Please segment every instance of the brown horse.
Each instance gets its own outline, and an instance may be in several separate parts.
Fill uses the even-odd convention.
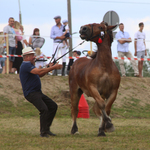
[[[72,106],[71,110],[73,122],[72,131],[71,129],[71,134],[74,134],[78,132],[78,128],[76,122],[76,120],[78,112],[78,106],[79,100],[82,94],[83,93],[84,93],[88,96],[92,97],[95,99],[95,103],[93,109],[95,113],[100,119],[101,123],[99,129],[98,136],[106,136],[104,132],[106,132],[104,131],[110,132],[114,131],[114,127],[109,116],[110,114],[111,107],[116,98],[120,82],[120,75],[118,70],[115,64],[112,59],[111,50],[111,44],[113,40],[112,29],[117,26],[109,26],[103,22],[99,24],[90,24],[82,26],[81,27],[79,32],[80,34],[81,39],[83,39],[87,41],[92,41],[96,43],[98,48],[97,54],[95,59],[81,58],[75,61],[69,74],[69,83],[71,98],[71,106]]]

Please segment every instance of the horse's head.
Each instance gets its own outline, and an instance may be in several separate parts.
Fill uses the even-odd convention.
[[[99,23],[101,24],[95,24],[97,23],[92,24],[88,24],[88,25],[81,26],[80,31],[79,31],[81,39],[84,39],[88,41],[92,41],[98,44],[99,43],[101,43],[105,36],[108,35],[109,35],[108,38],[110,38],[110,46],[113,40],[112,30],[111,32],[111,30],[116,27],[116,25],[114,26],[108,26],[108,24],[104,22]]]

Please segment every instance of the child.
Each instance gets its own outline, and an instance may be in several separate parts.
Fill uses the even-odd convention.
[[[68,45],[67,39],[70,38],[69,28],[68,23],[68,21],[67,20],[63,20],[63,24],[64,26],[63,31],[63,35],[65,35],[65,40],[64,38],[63,43],[64,47],[66,43],[67,47],[68,49],[69,47],[69,43]]]
[[[80,57],[81,53],[80,51],[74,50],[73,53],[73,59],[69,59],[69,63],[67,69],[67,74],[69,74],[69,72],[74,62]]]
[[[44,57],[47,57],[41,52],[40,48],[37,47],[35,50],[36,56],[36,60],[35,64],[36,68],[40,68],[39,69],[44,67],[45,63],[44,65]],[[41,59],[41,57],[42,57],[42,58]]]
[[[74,61],[72,62],[74,62],[78,59],[81,54],[81,52],[76,50],[74,50],[73,53]]]

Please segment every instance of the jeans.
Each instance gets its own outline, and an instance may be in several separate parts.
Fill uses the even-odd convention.
[[[5,62],[6,58],[0,58],[0,62],[2,68],[3,67],[5,66]]]
[[[40,113],[39,112],[40,116],[40,133],[42,134],[46,134],[49,130],[50,132],[50,127],[51,125],[57,110],[57,106],[58,107],[56,103],[51,99],[45,95],[40,91],[36,91],[36,92],[29,93],[25,98],[31,103],[38,109]]]
[[[126,52],[122,52],[118,51],[118,56],[120,57],[124,57],[125,56],[129,58],[133,58],[133,57],[130,51]],[[119,59],[120,68],[122,76],[126,75],[125,74],[124,60],[123,59]],[[134,70],[134,74],[137,75],[139,74],[137,65],[135,60],[131,60],[131,63]]]
[[[16,51],[16,48],[14,47],[10,47],[9,45],[9,54],[11,55],[15,55]],[[15,58],[16,57],[11,57],[10,55],[9,60],[10,61],[14,62]]]

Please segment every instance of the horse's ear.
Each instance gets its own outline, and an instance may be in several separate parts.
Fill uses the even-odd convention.
[[[114,29],[117,25],[113,25],[115,26],[108,26],[107,29],[110,30]]]
[[[104,24],[106,22],[103,21],[99,24]]]

